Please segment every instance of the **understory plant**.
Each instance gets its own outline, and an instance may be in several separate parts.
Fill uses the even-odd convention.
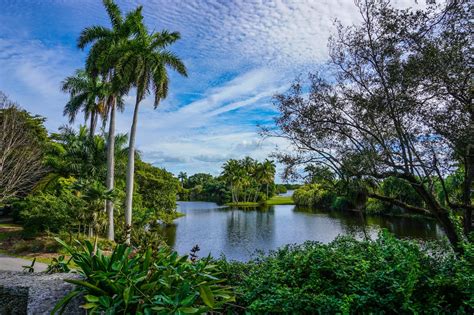
[[[233,310],[238,313],[245,312],[253,314],[273,314],[277,313],[292,314],[382,314],[386,313],[413,314],[471,314],[474,309],[474,258],[471,244],[465,244],[465,255],[457,256],[451,251],[434,244],[426,249],[422,248],[415,242],[396,239],[393,235],[385,232],[380,234],[377,240],[359,241],[350,237],[340,237],[328,244],[309,242],[299,245],[289,245],[245,263],[228,261],[221,259],[218,264],[228,280],[235,287],[238,307]]]
[[[93,244],[87,240],[82,243],[78,242],[76,247],[70,246],[61,240],[57,239],[71,255],[72,261],[77,267],[77,272],[83,276],[84,280],[65,280],[76,285],[76,289],[62,299],[56,306],[52,313],[62,313],[66,305],[75,297],[82,294],[86,302],[82,307],[92,314],[199,314],[222,308],[224,304],[235,300],[231,288],[225,284],[225,280],[218,279],[219,273],[215,265],[211,264],[210,259],[188,259],[188,256],[181,256],[165,247],[161,247],[156,250],[149,248],[141,252],[134,252],[130,246],[121,244],[116,246],[109,256],[99,249],[95,250]]]

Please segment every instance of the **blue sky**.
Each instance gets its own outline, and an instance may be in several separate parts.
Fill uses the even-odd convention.
[[[272,94],[284,91],[296,76],[317,69],[327,58],[327,39],[334,31],[333,22],[336,18],[346,25],[360,22],[353,0],[245,0],[233,1],[178,0],[116,1],[124,12],[142,4],[146,23],[153,30],[167,29],[181,32],[182,38],[172,49],[187,65],[189,78],[182,78],[172,75],[169,97],[154,111],[151,98],[144,101],[140,111],[137,146],[146,161],[176,173],[182,170],[192,174],[198,172],[219,173],[221,164],[229,158],[238,158],[248,155],[262,160],[275,150],[292,150],[282,139],[261,139],[258,134],[258,124],[269,125],[277,114],[271,103]],[[76,48],[76,39],[84,27],[96,24],[109,25],[100,0],[0,0],[0,89],[26,109],[47,118],[47,128],[52,132],[68,121],[61,114],[68,97],[59,90],[61,80],[83,66],[86,53]],[[131,124],[133,93],[126,100],[126,110],[118,116],[118,132],[127,133]],[[412,0],[393,1],[398,7],[414,4]]]

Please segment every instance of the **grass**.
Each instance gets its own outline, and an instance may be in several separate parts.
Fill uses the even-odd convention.
[[[265,202],[268,205],[293,205],[294,203],[292,196],[274,196]]]
[[[264,204],[256,202],[239,202],[229,203],[225,204],[228,206],[245,207],[256,207],[264,205],[291,205],[295,204],[291,196],[280,196],[276,195],[278,196],[274,196],[265,202]]]

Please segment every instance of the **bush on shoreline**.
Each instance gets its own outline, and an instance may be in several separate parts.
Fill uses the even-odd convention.
[[[303,244],[287,246],[246,263],[219,260],[219,264],[230,284],[235,287],[238,305],[251,313],[365,313],[470,313],[474,307],[474,252],[472,246],[468,247],[464,256],[458,258],[447,248],[422,249],[415,242],[399,240],[384,231],[375,241],[358,241],[349,237],[340,237],[327,245],[315,242],[307,242]]]

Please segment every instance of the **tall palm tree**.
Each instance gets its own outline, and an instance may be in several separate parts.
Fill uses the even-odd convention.
[[[238,192],[237,194],[238,187],[242,179],[243,174],[241,165],[238,160],[233,159],[229,159],[231,160],[226,161],[223,166],[223,170],[221,174],[223,177],[230,185],[231,194],[233,203],[238,202]]]
[[[180,39],[180,34],[177,32],[171,32],[165,31],[154,33],[149,33],[145,25],[141,21],[140,26],[140,31],[136,38],[128,43],[128,47],[118,47],[121,57],[121,65],[117,70],[125,76],[126,76],[136,89],[136,98],[132,124],[129,139],[129,155],[126,178],[126,199],[125,204],[126,242],[130,243],[132,219],[133,192],[134,176],[135,154],[135,145],[139,106],[141,102],[152,90],[154,98],[154,107],[157,108],[159,101],[167,97],[168,91],[169,78],[167,71],[169,67],[182,75],[187,77],[187,71],[182,61],[175,55],[166,49],[170,45]]]
[[[70,94],[70,99],[65,106],[63,114],[69,117],[69,122],[73,124],[79,111],[83,110],[85,119],[86,120],[90,118],[89,135],[93,137],[99,116],[104,117],[105,111],[105,104],[107,97],[108,86],[98,78],[94,78],[89,75],[83,70],[77,70],[74,76],[67,77],[62,83],[61,90]]]
[[[79,48],[84,49],[87,45],[92,45],[86,61],[86,71],[93,76],[102,76],[110,85],[110,93],[107,102],[106,112],[109,117],[109,125],[107,145],[107,169],[106,186],[108,190],[112,190],[114,187],[115,163],[114,156],[115,145],[114,141],[115,137],[115,117],[116,109],[123,109],[122,96],[128,92],[130,85],[123,81],[121,76],[116,70],[117,63],[121,56],[116,53],[119,47],[128,41],[136,34],[138,30],[136,26],[141,24],[141,6],[128,13],[124,18],[119,7],[115,4],[113,0],[103,0],[103,3],[109,17],[112,27],[111,29],[101,26],[93,26],[85,28],[81,33],[77,43]],[[108,219],[108,230],[107,235],[109,240],[114,240],[114,203],[109,199],[106,206]]]

